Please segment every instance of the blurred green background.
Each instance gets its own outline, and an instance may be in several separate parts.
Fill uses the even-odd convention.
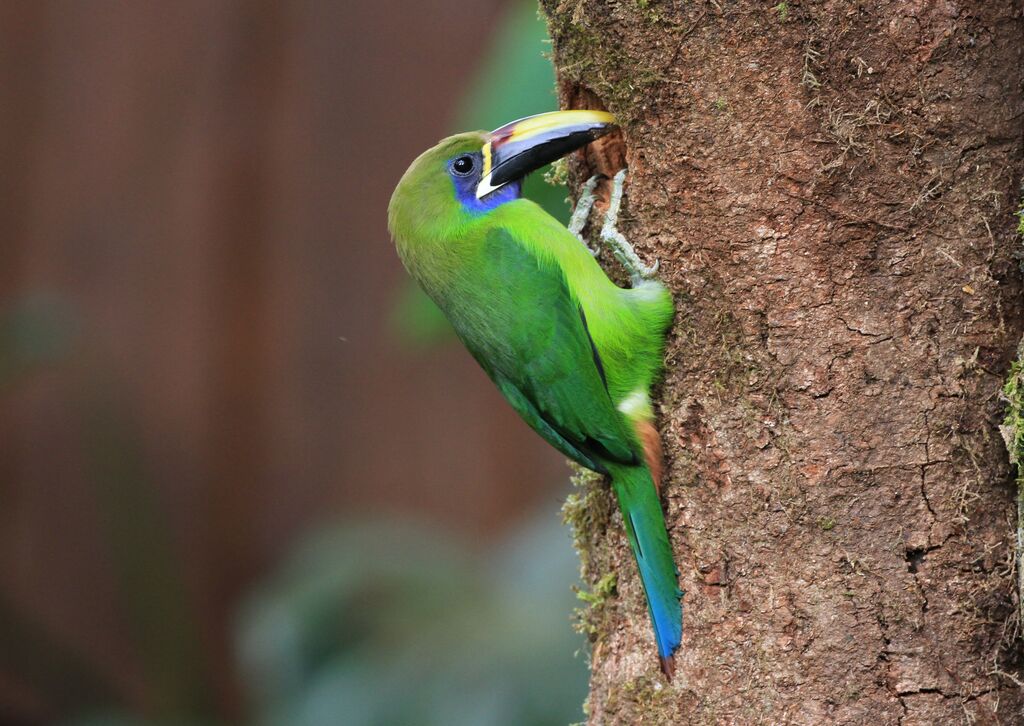
[[[451,336],[442,317],[404,276],[385,229],[385,209],[392,188],[411,158],[449,132],[497,125],[557,106],[543,23],[533,2],[429,3],[392,0],[343,7],[327,1],[98,2],[5,3],[0,9],[0,250],[0,722],[7,724],[563,724],[581,719],[587,676],[583,639],[571,627],[578,564],[557,511],[568,487],[564,463],[518,421]],[[534,175],[526,193],[565,219],[565,191]]]

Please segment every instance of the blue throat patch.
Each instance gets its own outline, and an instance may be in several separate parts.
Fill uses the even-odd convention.
[[[516,180],[508,183],[479,200],[476,195],[476,190],[480,180],[477,174],[466,177],[451,176],[457,198],[465,210],[478,214],[490,211],[504,203],[520,198],[521,194],[522,180]]]

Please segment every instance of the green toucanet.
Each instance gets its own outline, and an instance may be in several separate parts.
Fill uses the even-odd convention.
[[[610,477],[647,599],[662,669],[670,678],[682,633],[681,594],[659,498],[661,453],[648,391],[661,371],[665,336],[673,314],[672,298],[664,286],[651,278],[613,223],[621,197],[624,172],[617,175],[602,238],[616,246],[616,253],[633,273],[633,288],[623,290],[611,281],[578,237],[532,201],[521,198],[521,181],[528,173],[579,148],[615,128],[611,114],[595,111],[560,111],[525,118],[490,132],[471,132],[448,137],[416,159],[402,177],[388,206],[389,227],[404,265],[447,316],[461,340],[516,411],[550,444],[583,466]],[[587,207],[574,217],[574,228],[585,224]],[[591,181],[586,190],[588,205],[593,202]]]

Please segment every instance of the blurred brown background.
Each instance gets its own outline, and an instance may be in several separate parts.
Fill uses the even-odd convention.
[[[386,232],[386,205],[397,178],[415,155],[453,129],[453,112],[506,9],[499,1],[430,3],[224,0],[174,2],[4,2],[0,9],[0,307],[8,337],[0,356],[0,599],[8,632],[0,643],[0,715],[7,722],[47,720],[61,713],[62,703],[40,694],[38,684],[80,666],[143,710],[163,698],[139,664],[147,649],[204,652],[196,677],[215,680],[213,711],[238,715],[238,700],[227,636],[238,595],[271,566],[297,534],[328,520],[397,511],[439,520],[481,542],[493,538],[537,502],[556,509],[565,467],[513,414],[458,345],[415,347],[397,342],[391,318],[405,277]],[[163,583],[144,584],[149,561],[159,556],[162,536],[192,612],[170,611],[158,626],[127,627],[140,605],[124,594],[125,577],[160,601]],[[179,620],[195,619],[198,644],[173,643]],[[39,643],[59,643],[68,664],[38,655]]]

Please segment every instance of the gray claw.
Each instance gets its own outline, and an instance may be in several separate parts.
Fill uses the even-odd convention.
[[[590,247],[582,236],[582,232],[587,222],[591,210],[596,199],[594,191],[599,180],[599,175],[593,175],[583,186],[575,209],[571,217],[568,228],[588,250],[593,256],[597,256],[598,251]]]
[[[612,247],[613,252],[631,276],[634,286],[640,282],[654,277],[659,269],[660,261],[656,260],[650,265],[644,264],[624,235],[617,230],[616,225],[623,194],[626,169],[622,169],[614,176],[611,196],[600,235],[601,239]]]

